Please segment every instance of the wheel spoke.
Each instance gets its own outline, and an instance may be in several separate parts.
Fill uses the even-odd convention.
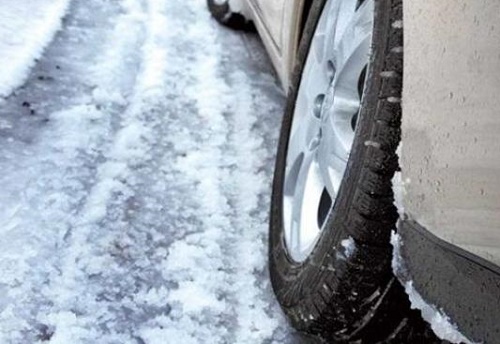
[[[324,124],[324,137],[321,145],[318,150],[318,163],[322,179],[332,199],[334,199],[338,192],[340,185],[347,163],[349,155],[350,147],[346,147],[346,144],[341,139],[335,130],[333,124],[330,119]]]
[[[303,72],[303,76],[299,93],[303,93],[300,96],[304,95],[308,98],[308,102],[310,105],[318,93],[324,92],[325,88],[330,82],[326,68],[326,64],[327,58],[325,50],[326,39],[324,34],[321,33],[315,36],[311,46],[311,52],[309,56]]]
[[[352,23],[352,19],[355,15],[355,11],[357,0],[344,0],[342,1],[338,1],[338,7],[337,11],[338,15],[335,24],[335,35],[332,36],[334,44],[334,49],[338,44],[338,43],[344,35],[347,29],[349,29],[349,25]],[[333,2],[337,2],[337,1],[330,1]]]
[[[371,36],[366,36],[358,42],[356,47],[352,48],[348,56],[343,59],[341,64],[337,70],[337,76],[334,82],[335,95],[343,98],[352,99],[359,98],[358,91],[358,82],[363,69],[366,67],[368,58],[370,54],[370,48]]]
[[[336,92],[331,110],[327,119],[324,124],[328,129],[333,131],[337,138],[338,142],[342,146],[343,154],[350,151],[354,138],[354,134],[353,117],[357,116],[360,108],[361,101],[357,91],[357,87],[350,83],[339,83],[339,86]]]
[[[292,259],[301,262],[307,258],[320,236],[321,231],[334,203],[343,179],[353,142],[356,119],[359,112],[364,75],[369,58],[372,32],[374,0],[365,0],[357,10],[358,0],[327,0],[316,29],[302,75],[296,100],[287,150],[283,198],[283,216],[285,241]]]
[[[367,61],[370,52],[371,36],[373,28],[373,7],[374,5],[372,0],[366,0],[363,4],[354,14],[350,19],[346,28],[341,31],[335,40],[334,57],[338,75],[342,74],[346,68],[348,71],[354,62],[359,61],[363,68]]]
[[[299,104],[299,99],[297,102],[297,110],[295,113],[288,146],[287,157],[287,173],[300,155],[308,152],[312,141],[315,139],[319,131],[320,125],[320,121],[312,115],[312,104],[307,112],[303,111],[304,104]]]
[[[335,44],[335,40],[338,23],[342,21],[343,16],[339,15],[340,10],[346,12],[345,6],[342,1],[328,1],[324,8],[325,15],[322,16],[317,26],[311,45],[311,49],[303,73],[303,79],[301,83],[301,91],[306,92],[308,96],[313,98],[319,93],[325,90],[331,82],[331,74],[328,68],[328,62],[334,60]],[[350,0],[349,1],[354,3],[356,1]]]
[[[304,157],[303,162],[297,177],[296,186],[292,200],[289,205],[291,206],[291,230],[289,234],[290,244],[297,254],[309,248],[318,236],[320,229],[317,222],[317,210],[324,187],[321,176],[318,163],[316,161],[314,152]]]

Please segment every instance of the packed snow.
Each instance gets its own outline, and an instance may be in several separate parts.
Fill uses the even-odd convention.
[[[0,76],[0,96],[6,96],[23,83],[27,77],[30,69],[41,55],[44,49],[51,41],[54,35],[61,26],[61,21],[68,8],[70,0],[2,0],[0,4],[0,65],[2,69]]]
[[[394,204],[396,207],[400,218],[404,218],[405,216],[404,203],[404,197],[406,193],[405,188],[405,184],[403,181],[402,172],[398,171],[396,171],[392,179],[392,186],[394,197]]]
[[[230,9],[235,12],[245,14],[243,15],[247,14],[246,11],[243,0],[229,0]]]
[[[23,55],[17,72],[0,63],[2,78],[11,78],[0,106],[0,251],[0,343],[159,343],[293,343],[299,337],[289,327],[273,297],[266,268],[269,195],[275,148],[284,99],[257,37],[229,31],[214,23],[201,0],[125,0],[121,1],[73,0],[67,10],[64,1],[2,1],[2,5],[25,11],[26,2],[43,8],[51,17],[37,28],[36,42],[46,44],[67,11],[64,25],[34,66],[30,61],[41,52],[41,45]],[[21,80],[27,80],[23,86],[12,91]]]
[[[394,249],[394,252],[392,262],[392,267],[397,276],[402,279],[401,281],[410,300],[412,309],[416,309],[420,311],[424,320],[431,325],[432,329],[437,336],[442,339],[453,343],[474,344],[474,343],[460,333],[456,325],[452,324],[450,318],[441,310],[434,305],[427,303],[414,287],[413,281],[406,278],[408,275],[407,269],[405,268],[404,261],[401,254],[401,247],[404,243],[400,235],[394,232],[393,231],[391,238],[391,243]]]
[[[404,205],[404,197],[406,193],[405,187],[405,183],[403,181],[402,171],[396,171],[392,179],[392,186],[394,197],[394,204],[396,207],[400,218],[404,218],[405,214]],[[400,142],[396,151],[397,156],[401,157],[402,151],[402,142]],[[402,163],[400,158],[399,159],[400,170],[403,168]]]

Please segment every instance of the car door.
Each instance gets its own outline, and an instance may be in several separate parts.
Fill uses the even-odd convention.
[[[281,52],[283,48],[282,33],[282,26],[285,0],[249,0],[255,8],[256,12],[260,19],[263,23],[268,34],[272,40],[274,45],[277,50]]]

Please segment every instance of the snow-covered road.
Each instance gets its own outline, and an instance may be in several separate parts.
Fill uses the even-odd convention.
[[[274,153],[284,99],[257,36],[228,31],[211,20],[203,0],[73,0],[62,29],[33,69],[26,84],[0,103],[0,343],[132,343],[136,344],[195,343],[291,343],[301,340],[288,326],[272,296],[266,270],[266,247],[268,204]]]

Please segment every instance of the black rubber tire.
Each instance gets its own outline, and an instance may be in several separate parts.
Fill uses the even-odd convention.
[[[237,30],[250,32],[254,32],[255,28],[253,22],[241,14],[240,13],[232,12],[228,0],[221,4],[217,4],[214,0],[207,0],[207,5],[210,12],[213,18],[217,20],[221,24],[232,29]]]
[[[315,249],[303,263],[297,263],[289,258],[283,237],[282,204],[284,173],[289,135],[302,71],[314,32],[326,0],[314,0],[299,49],[298,66],[293,77],[281,131],[273,187],[270,228],[269,264],[273,289],[285,313],[297,329],[322,336],[326,340],[338,343],[373,343],[402,340],[401,336],[409,333],[415,338],[412,343],[429,343],[438,342],[424,323],[417,319],[417,328],[409,328],[406,323],[419,315],[410,311],[408,299],[398,282],[394,278],[391,267],[392,251],[390,236],[398,217],[397,210],[393,204],[392,178],[399,165],[396,150],[400,140],[401,103],[403,56],[402,0],[375,0],[375,9],[372,56],[370,62],[352,150],[338,195]],[[342,253],[341,241],[350,237],[356,242],[356,250],[347,260]]]

